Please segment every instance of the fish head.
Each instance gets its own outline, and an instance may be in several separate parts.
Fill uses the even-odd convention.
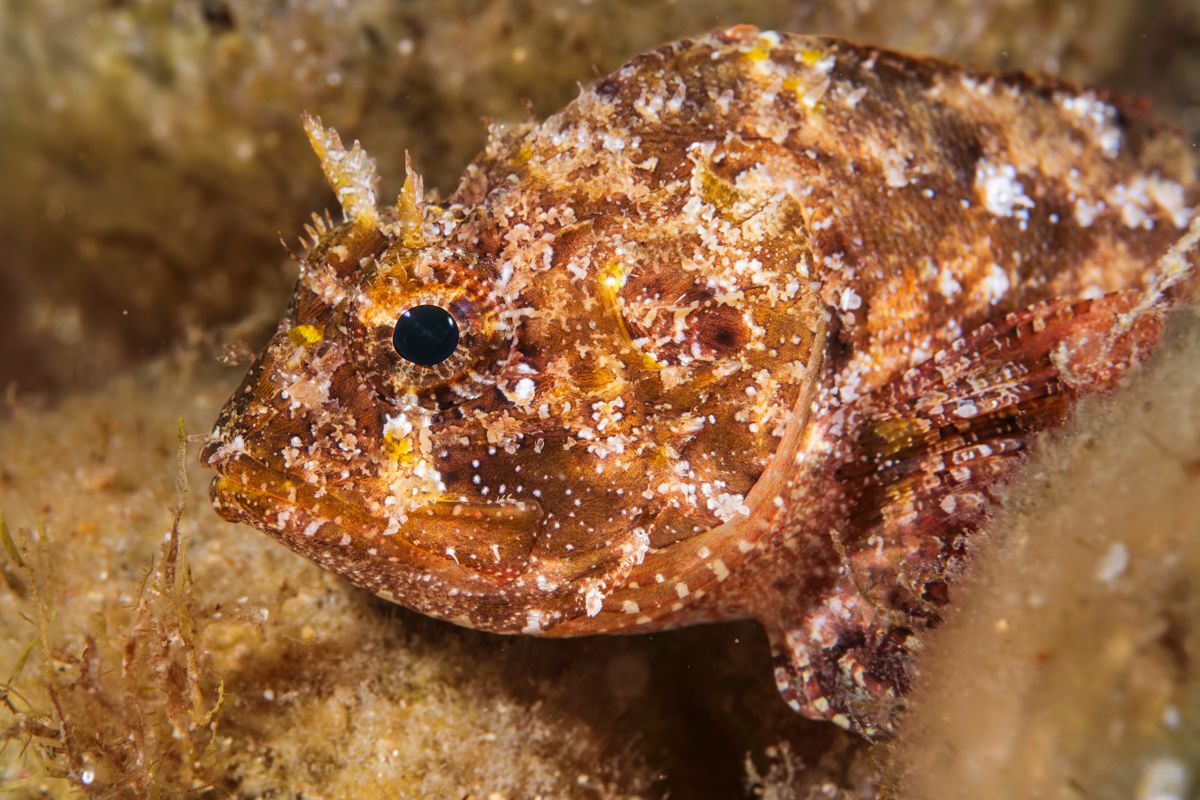
[[[342,197],[347,222],[317,224],[287,315],[219,417],[202,459],[217,471],[210,493],[221,516],[256,527],[351,582],[424,613],[485,630],[560,635],[656,625],[704,593],[691,571],[719,581],[749,549],[756,507],[769,508],[785,469],[763,478],[782,445],[797,447],[802,388],[811,377],[821,312],[796,288],[794,252],[774,266],[760,262],[722,278],[650,258],[671,250],[682,231],[649,225],[640,235],[614,214],[557,225],[552,237],[505,236],[517,226],[483,207],[427,206],[412,198],[383,213],[354,203],[371,185],[361,178]]]
[[[447,472],[450,455],[466,446],[455,441],[453,417],[495,391],[496,377],[511,351],[514,316],[487,284],[488,265],[437,244],[412,247],[390,237],[381,229],[350,221],[335,227],[318,219],[313,243],[301,260],[301,273],[285,318],[220,415],[201,458],[219,473],[210,486],[214,505],[223,517],[259,528],[348,579],[386,595],[405,595],[412,581],[448,586],[503,583],[525,570],[544,513],[535,498],[522,499],[473,481],[465,471]],[[372,577],[382,570],[392,574],[385,582]]]

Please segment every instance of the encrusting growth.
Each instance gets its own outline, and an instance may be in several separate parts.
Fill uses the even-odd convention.
[[[648,631],[713,620],[757,616],[773,640],[779,689],[795,709],[871,736],[889,731],[908,683],[914,637],[936,620],[969,553],[970,539],[1035,433],[1061,421],[1079,394],[1109,389],[1156,344],[1166,309],[1195,298],[1200,187],[1195,159],[1179,137],[1124,101],[1046,77],[982,72],[833,39],[766,33],[742,26],[640,55],[544,122],[496,132],[446,203],[428,202],[411,167],[396,207],[377,207],[375,163],[309,116],[303,123],[346,215],[342,226],[317,224],[286,318],[220,417],[203,457],[218,473],[211,495],[222,516],[256,526],[358,585],[428,614],[489,631],[555,636]]]

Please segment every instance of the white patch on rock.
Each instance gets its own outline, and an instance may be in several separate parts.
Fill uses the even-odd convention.
[[[1183,762],[1173,757],[1158,757],[1145,766],[1142,772],[1136,795],[1137,800],[1185,800],[1189,795],[1189,786],[1191,779],[1188,766]]]
[[[1130,558],[1129,551],[1123,543],[1114,542],[1098,563],[1096,571],[1096,578],[1103,583],[1111,583],[1128,569]]]

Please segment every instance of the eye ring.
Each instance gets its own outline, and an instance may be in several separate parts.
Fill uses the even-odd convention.
[[[412,393],[424,401],[446,404],[476,397],[494,384],[497,366],[508,356],[512,343],[511,324],[491,289],[494,274],[489,264],[444,250],[425,250],[415,256],[406,249],[394,254],[387,253],[373,264],[350,299],[347,310],[348,325],[353,341],[350,353],[361,376],[384,400],[395,401]],[[435,340],[441,340],[440,352],[418,352],[410,325],[427,312],[434,325]],[[401,325],[401,320],[409,311],[413,313]],[[446,317],[453,317],[454,329]],[[433,307],[416,312],[420,306]]]
[[[442,363],[452,356],[459,345],[460,333],[458,322],[450,311],[438,305],[426,303],[410,307],[399,316],[393,329],[392,343],[396,353],[409,362],[424,367],[432,367]]]

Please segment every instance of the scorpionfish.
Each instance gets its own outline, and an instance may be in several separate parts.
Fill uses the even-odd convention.
[[[769,634],[778,689],[796,711],[875,738],[895,727],[922,631],[937,623],[1002,486],[1040,431],[1060,423],[1080,396],[1113,389],[1159,340],[1166,313],[1197,295],[1200,171],[1188,143],[1134,102],[1037,74],[986,72],[837,39],[763,32],[741,25],[641,54],[543,122],[491,128],[489,141],[445,202],[426,192],[410,164],[397,202],[380,204],[374,160],[308,115],[303,124],[345,214],[341,224],[315,214],[291,303],[276,333],[222,412],[201,458],[218,472],[210,491],[220,516],[260,528],[293,550],[381,597],[461,625],[499,633],[547,636],[646,632],[717,620],[756,617]]]

